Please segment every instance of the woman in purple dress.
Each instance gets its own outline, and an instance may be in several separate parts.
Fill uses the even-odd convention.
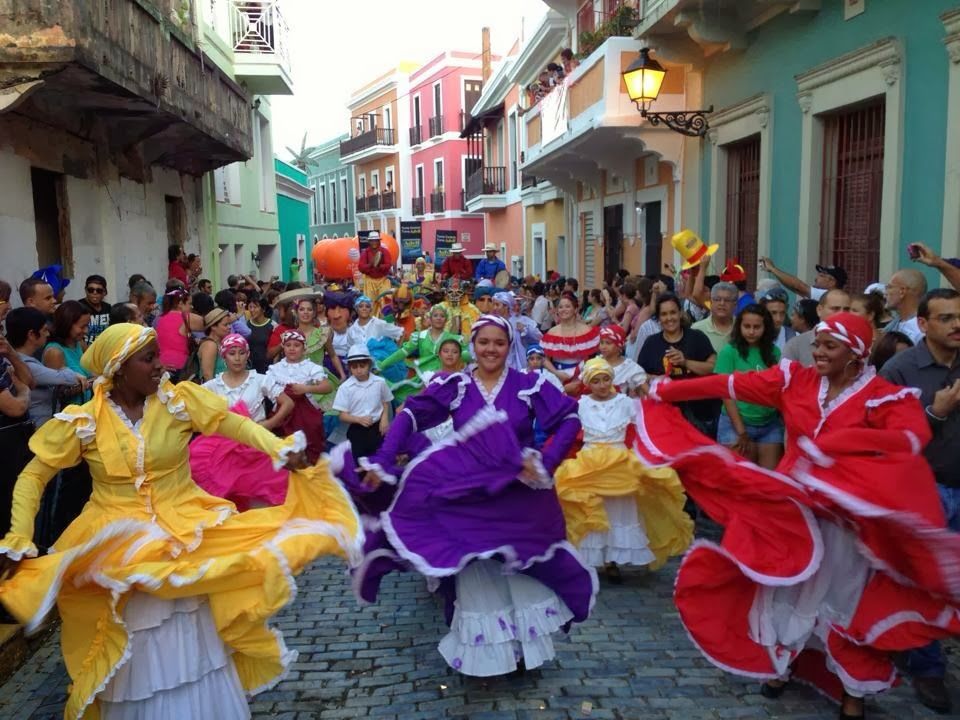
[[[397,482],[396,455],[408,451],[411,437],[452,418],[455,432],[416,455],[404,468],[393,502],[380,518],[385,545],[375,550],[368,545],[368,555],[354,579],[361,597],[372,602],[382,575],[402,565],[411,566],[441,586],[447,597],[447,619],[451,628],[438,647],[450,666],[469,676],[494,676],[513,672],[521,662],[529,670],[555,657],[551,634],[587,618],[597,593],[597,577],[567,541],[564,521],[551,475],[570,449],[580,428],[576,404],[540,375],[522,373],[505,366],[514,331],[506,319],[485,314],[472,325],[471,340],[476,364],[461,373],[438,374],[397,416],[378,453],[360,461],[368,486]],[[551,436],[541,452],[534,449],[534,419]]]

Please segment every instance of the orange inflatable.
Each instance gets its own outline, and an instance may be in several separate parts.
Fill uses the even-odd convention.
[[[358,237],[345,237],[341,238],[319,240],[314,246],[311,252],[315,272],[330,280],[349,280],[353,278],[358,266],[359,256],[359,242]],[[399,257],[399,246],[397,240],[392,236],[381,232],[381,244],[389,253],[395,265]]]

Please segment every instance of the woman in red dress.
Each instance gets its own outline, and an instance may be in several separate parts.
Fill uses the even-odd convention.
[[[647,391],[648,399],[639,405],[637,452],[647,464],[669,464],[677,470],[690,496],[725,529],[720,545],[699,540],[681,562],[674,598],[689,635],[709,660],[729,672],[765,680],[762,691],[767,698],[780,696],[789,677],[807,680],[842,702],[841,718],[863,718],[863,696],[889,689],[897,676],[889,655],[960,631],[960,536],[946,530],[934,478],[920,451],[932,436],[916,391],[886,383],[866,363],[874,333],[866,319],[842,312],[817,325],[812,369],[786,360],[764,371],[681,380],[655,379]],[[775,407],[782,413],[787,431],[786,453],[775,471],[764,470],[698,434],[671,405],[661,404],[704,398],[727,398]]]
[[[577,296],[570,292],[564,292],[559,299],[556,312],[558,323],[542,337],[541,344],[545,354],[545,367],[566,385],[573,382],[579,364],[597,354],[599,350],[600,328],[587,324],[579,319]],[[579,382],[574,382],[571,386],[571,390],[575,389]]]

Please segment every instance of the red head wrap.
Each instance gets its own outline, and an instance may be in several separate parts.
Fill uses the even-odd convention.
[[[873,329],[868,321],[860,316],[849,312],[841,312],[833,315],[816,326],[815,332],[819,334],[823,332],[827,333],[852,349],[858,357],[865,358],[870,354],[873,337]]]
[[[614,324],[601,328],[599,335],[601,339],[605,339],[617,345],[621,350],[625,348],[626,342],[626,332],[620,325]]]

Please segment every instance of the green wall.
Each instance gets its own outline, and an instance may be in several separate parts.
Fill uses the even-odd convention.
[[[312,282],[312,260],[309,254],[313,244],[310,233],[310,207],[308,198],[307,174],[283,161],[275,159],[274,164],[277,175],[293,181],[302,188],[302,197],[292,197],[286,193],[285,184],[278,177],[277,211],[281,248],[282,270],[281,279],[287,282],[289,261],[297,256],[297,235],[303,235],[305,242],[306,259],[301,277],[307,283]]]
[[[738,53],[719,53],[704,67],[705,106],[728,107],[762,92],[771,94],[773,134],[771,213],[770,219],[772,256],[785,270],[796,271],[797,261],[800,168],[801,160],[801,112],[797,99],[796,75],[845,54],[891,36],[901,43],[904,58],[900,81],[904,89],[904,147],[901,204],[900,263],[907,264],[906,244],[919,239],[939,248],[943,215],[948,67],[949,61],[943,42],[945,31],[939,15],[958,6],[957,0],[868,0],[863,15],[844,21],[841,2],[824,2],[820,11],[810,15],[784,13],[750,33],[748,49]],[[710,156],[703,151],[701,209],[703,221],[710,217]]]

